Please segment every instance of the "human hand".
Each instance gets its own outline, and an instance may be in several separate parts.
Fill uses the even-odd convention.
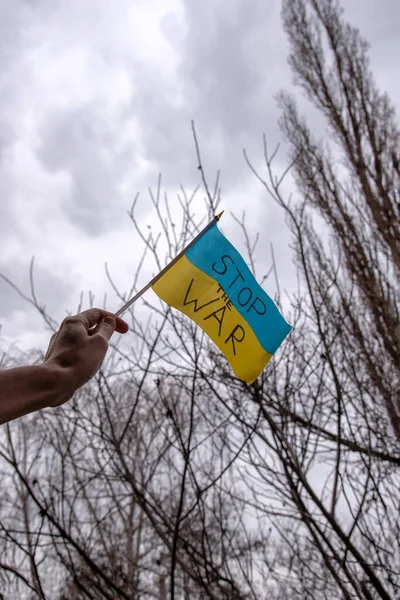
[[[108,347],[108,343],[114,331],[124,334],[128,331],[128,324],[120,318],[115,319],[110,312],[94,308],[82,312],[74,316],[67,317],[61,324],[60,328],[52,337],[43,362],[46,366],[59,374],[62,390],[51,406],[58,406],[70,399],[76,390],[92,378],[99,369],[105,357]]]

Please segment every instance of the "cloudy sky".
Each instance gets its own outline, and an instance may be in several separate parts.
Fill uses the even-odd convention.
[[[291,89],[291,76],[286,61],[288,50],[280,19],[280,0],[15,0],[0,0],[0,271],[27,292],[29,288],[29,263],[34,254],[36,262],[36,292],[57,321],[76,308],[81,291],[87,308],[91,289],[100,305],[106,292],[110,311],[120,307],[105,276],[105,261],[122,291],[129,290],[138,261],[139,240],[126,213],[137,191],[141,193],[140,219],[144,227],[155,219],[147,194],[148,186],[155,187],[159,172],[172,203],[181,184],[190,193],[200,181],[189,122],[195,120],[206,172],[211,181],[220,168],[223,207],[239,216],[246,208],[250,229],[263,237],[257,255],[259,268],[268,263],[268,245],[273,242],[282,285],[290,291],[293,280],[288,237],[281,212],[265,195],[244,164],[241,148],[245,147],[257,165],[262,162],[262,135],[265,131],[270,148],[280,141],[275,93],[282,89]],[[397,0],[344,0],[346,15],[371,43],[371,58],[376,79],[397,104],[400,10]],[[38,314],[0,279],[0,343],[16,343],[22,348],[44,345],[47,335]],[[223,232],[242,249],[234,220],[228,213],[223,222]],[[283,149],[276,168],[286,165]],[[198,217],[204,208],[199,194]],[[272,283],[266,283],[265,290],[273,292]],[[155,265],[147,266],[150,275]]]

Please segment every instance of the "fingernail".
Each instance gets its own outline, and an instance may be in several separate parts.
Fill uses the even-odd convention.
[[[114,317],[110,316],[106,316],[104,319],[104,323],[109,326],[115,328],[116,326],[116,321]]]

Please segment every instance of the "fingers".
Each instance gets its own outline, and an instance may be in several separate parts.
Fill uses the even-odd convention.
[[[129,329],[128,324],[123,320],[119,317],[115,319],[112,313],[109,313],[105,311],[101,312],[106,315],[104,316],[97,325],[90,333],[94,336],[100,335],[106,339],[109,340],[114,332],[115,331],[122,334],[126,333]]]
[[[67,317],[63,322],[63,325],[72,326],[79,326],[83,325],[87,331],[97,325],[99,325],[102,320],[107,317],[112,317],[115,323],[113,315],[111,312],[96,308],[92,308],[82,312],[74,316]],[[126,333],[129,328],[127,323],[122,319],[118,317],[116,320],[116,324],[114,330],[120,333]]]
[[[93,308],[78,314],[77,316],[83,319],[86,323],[87,329],[96,325],[100,325],[100,324],[105,318],[110,317],[113,319],[114,325],[114,330],[120,333],[126,333],[129,329],[128,324],[122,319],[118,317],[117,319],[114,318],[113,313],[105,310]]]
[[[66,318],[63,323],[74,325],[75,324],[83,324],[87,331],[88,330],[97,325],[102,317],[106,316],[106,314],[111,314],[96,308],[92,308],[81,312],[76,315]]]
[[[116,329],[116,319],[111,315],[107,315],[97,326],[93,334],[93,337],[97,337],[99,336],[104,338],[108,341]]]
[[[123,334],[128,332],[129,328],[128,324],[122,319],[119,317],[117,317],[116,322],[116,331],[119,333]]]
[[[54,365],[68,376],[69,388],[77,389],[89,380],[100,368],[108,349],[110,339],[115,330],[125,334],[128,330],[128,324],[120,318],[116,318],[108,311],[97,309],[90,309],[73,316],[68,316],[62,323],[57,333],[52,336],[46,355],[44,360]]]

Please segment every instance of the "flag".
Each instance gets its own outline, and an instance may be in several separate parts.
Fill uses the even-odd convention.
[[[151,288],[164,301],[185,314],[201,327],[227,358],[236,376],[249,383],[253,382],[263,370],[268,362],[292,328],[284,319],[275,304],[257,282],[241,256],[231,243],[222,234],[215,223],[200,238],[163,276]]]

